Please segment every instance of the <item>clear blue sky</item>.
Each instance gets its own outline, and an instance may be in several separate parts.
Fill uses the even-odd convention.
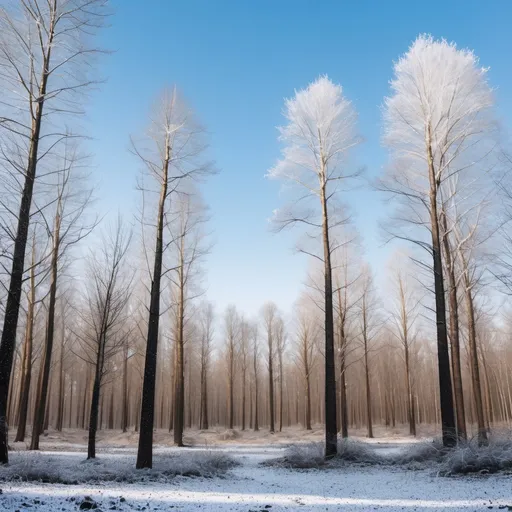
[[[499,113],[505,125],[510,124],[512,101],[512,0],[431,0],[427,3],[411,0],[314,0],[113,0],[115,12],[109,28],[102,33],[100,44],[116,52],[102,61],[101,70],[108,81],[92,98],[88,116],[96,165],[101,207],[115,214],[118,208],[129,216],[138,202],[135,181],[140,166],[128,151],[130,134],[138,134],[145,128],[150,105],[163,86],[176,83],[211,134],[211,152],[221,172],[203,190],[212,211],[216,245],[207,263],[208,296],[220,311],[231,302],[250,315],[256,313],[264,300],[273,299],[284,311],[289,310],[302,285],[306,270],[306,260],[293,252],[294,234],[271,234],[266,223],[273,209],[281,205],[278,183],[266,181],[263,175],[279,156],[276,126],[282,123],[282,101],[323,73],[342,85],[360,114],[359,130],[365,141],[354,159],[356,164],[366,167],[368,176],[380,174],[387,158],[380,146],[380,108],[392,74],[392,64],[419,33],[426,32],[475,50],[483,65],[491,67],[490,78],[497,91]],[[361,190],[350,194],[346,201],[352,206],[356,224],[363,236],[366,257],[381,276],[390,252],[382,248],[377,222],[384,209],[377,193]]]

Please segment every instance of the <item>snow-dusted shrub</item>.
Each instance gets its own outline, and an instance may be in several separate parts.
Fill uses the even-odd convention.
[[[223,453],[203,452],[188,452],[176,454],[155,455],[152,469],[135,470],[135,458],[126,456],[106,455],[98,459],[84,460],[76,454],[72,455],[66,454],[60,455],[35,452],[20,452],[11,454],[9,465],[0,467],[0,481],[37,481],[47,483],[76,484],[104,482],[110,481],[132,483],[151,481],[168,482],[177,476],[194,477],[207,477],[221,476],[236,464],[233,459]]]
[[[324,447],[323,443],[309,443],[307,444],[291,445],[293,446],[288,447],[283,458],[278,460],[280,461],[279,465],[286,467],[298,469],[304,469],[317,468],[325,465],[324,451]]]
[[[325,451],[324,444],[320,442],[316,443],[308,443],[292,445],[288,447],[283,457],[266,462],[265,465],[284,467],[296,469],[306,469],[319,468],[324,466],[331,467],[343,462],[364,463],[375,463],[379,460],[372,448],[363,442],[347,439],[343,439],[338,442],[338,454],[330,460],[326,460],[324,455]]]
[[[436,438],[433,441],[416,443],[406,447],[396,454],[383,457],[383,460],[387,463],[397,465],[415,465],[419,467],[428,463],[435,462],[440,463],[446,454],[448,449],[443,446],[441,439]]]
[[[239,433],[234,430],[230,429],[227,430],[219,434],[218,439],[224,441],[233,440],[238,438],[240,437]]]
[[[351,462],[366,463],[376,463],[380,462],[380,457],[377,456],[374,450],[366,443],[359,441],[350,439],[342,439],[338,441],[338,453],[335,459]]]
[[[500,471],[512,470],[512,433],[502,433],[490,434],[488,444],[480,446],[476,437],[460,444],[455,448],[446,452],[441,464],[441,469],[440,473],[444,475],[449,475],[475,473],[493,473]]]

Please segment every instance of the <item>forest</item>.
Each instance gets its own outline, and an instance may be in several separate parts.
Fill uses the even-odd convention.
[[[90,91],[103,87],[97,64],[110,58],[108,49],[97,46],[99,32],[108,31],[114,13],[107,0],[9,0],[0,3],[0,463],[6,465],[19,450],[39,451],[47,436],[80,435],[82,456],[102,458],[102,441],[122,432],[138,446],[126,463],[140,471],[154,467],[160,441],[185,450],[196,437],[214,430],[228,440],[259,432],[268,441],[292,431],[296,443],[314,431],[322,449],[318,459],[333,460],[343,452],[344,440],[357,436],[371,440],[386,431],[415,439],[431,433],[442,450],[493,445],[495,432],[508,432],[512,421],[512,346],[510,342],[512,278],[512,153],[488,71],[472,50],[421,33],[389,67],[391,81],[381,106],[381,143],[388,161],[374,180],[357,160],[365,143],[356,108],[342,86],[325,75],[314,76],[283,101],[281,125],[275,133],[282,152],[261,176],[282,184],[268,223],[276,238],[290,229],[296,238],[289,257],[306,257],[308,264],[301,291],[288,312],[279,308],[270,293],[257,314],[248,314],[234,303],[221,311],[207,293],[208,258],[217,250],[211,221],[216,215],[204,199],[203,188],[223,172],[211,158],[210,137],[178,84],[163,84],[147,115],[144,131],[132,134],[125,144],[139,176],[134,186],[139,198],[130,217],[113,211],[104,217],[95,209],[94,157],[86,150],[91,133],[84,129]],[[355,188],[370,188],[386,200],[379,228],[381,242],[394,248],[384,276],[375,276],[347,199]]]

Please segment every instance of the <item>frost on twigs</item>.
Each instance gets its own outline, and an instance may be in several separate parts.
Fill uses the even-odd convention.
[[[125,456],[109,455],[96,459],[84,460],[80,454],[51,454],[35,452],[18,452],[11,454],[9,465],[0,468],[0,481],[33,481],[46,483],[75,484],[110,482],[137,483],[144,482],[169,482],[178,476],[187,477],[199,477],[210,478],[223,476],[227,471],[236,465],[235,461],[227,455],[213,452],[205,452],[155,455],[152,469],[138,470],[134,468],[132,457]]]

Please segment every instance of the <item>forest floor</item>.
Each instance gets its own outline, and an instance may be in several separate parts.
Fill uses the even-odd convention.
[[[236,511],[249,512],[293,510],[310,511],[368,510],[403,511],[459,511],[512,510],[512,481],[510,476],[497,474],[483,476],[439,477],[433,469],[413,470],[390,466],[352,465],[329,469],[292,470],[265,466],[260,463],[282,456],[287,446],[300,442],[321,441],[323,436],[321,428],[308,432],[290,428],[278,434],[228,431],[187,432],[185,440],[191,446],[179,449],[172,446],[172,437],[163,430],[155,433],[155,453],[157,457],[179,457],[186,459],[226,455],[238,464],[217,476],[203,477],[177,476],[166,482],[152,481],[131,483],[111,481],[72,485],[33,482],[0,481],[0,510],[13,511],[69,512],[83,510],[132,512],[137,511]],[[70,472],[85,460],[86,432],[69,430],[62,433],[51,432],[41,440],[41,452],[24,452],[23,446],[16,444],[11,455],[11,463],[14,468],[21,458],[26,466],[62,461],[62,471]],[[98,445],[98,460],[110,464],[115,460],[118,468],[129,472],[135,465],[137,433],[122,434],[101,432]],[[424,441],[434,432],[430,429],[422,429],[422,439],[413,439],[403,435],[401,429],[389,430],[376,428],[377,439],[364,440],[381,453],[405,450],[411,443]]]

